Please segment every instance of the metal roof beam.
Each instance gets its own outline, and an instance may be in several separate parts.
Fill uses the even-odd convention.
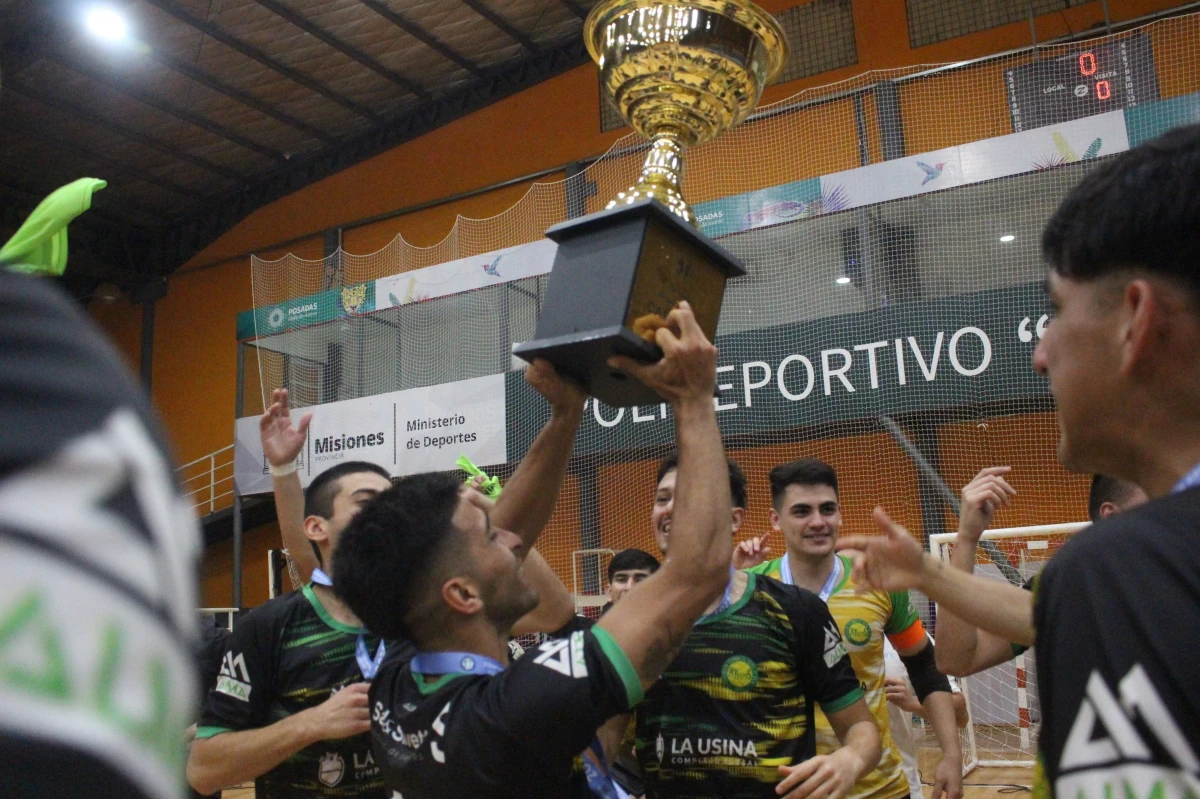
[[[430,100],[431,96],[424,88],[389,69],[361,50],[340,40],[303,17],[275,0],[254,0],[259,4],[327,45],[357,62],[424,101]]]
[[[336,144],[337,140],[328,133],[280,110],[260,100],[249,93],[223,83],[205,71],[174,56],[155,50],[150,53],[153,59],[170,69],[186,76],[217,92],[278,121],[330,145]]]
[[[489,8],[480,0],[462,0],[463,3],[515,41],[522,45],[533,54],[539,54],[541,50],[533,40],[519,30],[504,18]]]
[[[148,174],[145,170],[113,159],[89,149],[51,132],[42,124],[31,124],[27,119],[21,125],[9,117],[0,116],[0,126],[19,134],[27,135],[31,131],[35,132],[38,138],[55,144],[54,149],[72,152],[78,156],[92,161],[106,168],[124,173],[138,180],[151,184],[194,200],[199,200],[202,196],[186,187],[174,182]]]
[[[585,20],[589,12],[574,0],[558,0],[561,4],[582,20]]]
[[[59,50],[50,54],[56,61],[101,85],[133,98],[168,115],[189,123],[279,163],[286,163],[288,159],[281,152],[257,143],[228,128],[166,102],[113,76],[103,74]]]
[[[224,167],[206,159],[183,152],[163,142],[93,113],[78,106],[50,96],[40,91],[33,91],[19,82],[10,80],[6,82],[4,88],[29,100],[55,109],[72,118],[85,120],[98,127],[104,128],[124,137],[167,155],[237,182],[245,181],[246,175]]]
[[[196,18],[179,7],[171,0],[142,0],[150,5],[208,36],[263,66],[328,99],[359,116],[379,124],[383,119],[370,109],[345,97],[314,80],[308,76],[276,60],[260,50],[245,43],[209,22]]]
[[[424,28],[400,15],[378,0],[359,0],[366,6],[395,25],[419,40],[446,58],[452,61],[478,78],[484,77],[484,71],[480,66],[445,44]]]

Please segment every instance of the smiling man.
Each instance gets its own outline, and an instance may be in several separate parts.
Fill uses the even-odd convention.
[[[1034,582],[1033,641],[1038,648],[1038,680],[1043,718],[1035,795],[1087,799],[1120,795],[1169,799],[1200,796],[1200,684],[1195,675],[1200,656],[1200,125],[1171,131],[1095,168],[1065,199],[1045,228],[1041,247],[1050,265],[1048,287],[1055,314],[1034,354],[1033,367],[1047,377],[1058,407],[1059,459],[1069,470],[1107,474],[1142,487],[1152,501],[1098,522],[1070,539]],[[855,575],[877,587],[918,586],[966,620],[1016,642],[1029,625],[1029,611],[1019,588],[974,577],[936,562],[879,509],[875,517],[886,535],[842,542],[857,549]]]

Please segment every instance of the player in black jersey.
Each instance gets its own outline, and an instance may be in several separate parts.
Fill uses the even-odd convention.
[[[1200,796],[1200,525],[1200,125],[1178,128],[1098,165],[1069,194],[1045,228],[1041,247],[1051,266],[1047,285],[1055,315],[1034,353],[1034,367],[1049,378],[1058,411],[1060,461],[1071,470],[1108,474],[1143,487],[1151,501],[1078,532],[1045,567],[1034,585],[1034,628],[1042,715],[1035,797],[1098,799],[1117,796],[1168,799]],[[844,543],[867,546],[856,569],[882,588],[916,572],[941,590],[968,583],[967,598],[982,595],[968,575],[913,556],[903,530],[880,517],[887,536]]]
[[[369,626],[387,635],[408,635],[422,651],[408,663],[387,660],[371,687],[372,733],[390,791],[409,798],[617,796],[594,737],[601,722],[634,706],[674,656],[697,617],[722,592],[728,576],[728,489],[725,460],[712,399],[716,373],[716,350],[705,338],[685,302],[656,334],[665,357],[652,366],[614,357],[610,365],[630,371],[673,405],[681,457],[677,516],[681,525],[668,560],[637,588],[638,602],[620,601],[592,628],[540,646],[506,669],[503,663],[510,628],[538,599],[521,577],[522,560],[537,536],[510,531],[494,523],[490,501],[438,474],[406,478],[361,513],[346,532],[338,548],[334,579],[349,603]]]
[[[183,730],[193,720],[197,681],[193,655],[196,592],[194,568],[200,538],[190,507],[180,498],[167,452],[145,394],[99,329],[50,281],[0,271],[0,794],[5,796],[86,799],[178,799],[182,796]]]
[[[306,493],[288,491],[288,481],[299,479],[285,467],[294,462],[306,432],[307,419],[292,427],[284,395],[276,394],[276,403],[263,418],[264,449],[275,471],[281,523],[286,518],[312,542],[312,582],[255,610],[237,625],[217,688],[206,710],[189,765],[189,780],[201,792],[255,778],[259,798],[384,796],[383,783],[367,737],[366,682],[384,655],[404,660],[413,651],[403,638],[383,642],[364,629],[329,584],[334,549],[347,524],[367,503],[392,485],[384,469],[361,461],[341,464],[317,476]],[[530,382],[554,400],[552,419],[510,481],[497,510],[501,519],[517,515],[540,530],[551,514],[581,413],[582,399],[547,372],[538,368],[529,372]],[[560,627],[573,608],[569,594],[555,578],[559,590],[547,604],[557,609],[547,620],[540,605],[527,623],[546,630]],[[543,582],[549,569],[540,559],[533,570]],[[307,547],[290,540],[292,551],[307,554]],[[304,497],[303,512],[292,506],[297,494]]]

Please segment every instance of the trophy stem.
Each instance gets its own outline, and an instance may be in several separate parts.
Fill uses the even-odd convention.
[[[692,227],[699,228],[697,220],[690,206],[684,201],[681,190],[684,170],[683,161],[684,145],[676,132],[664,132],[653,136],[651,151],[645,161],[638,181],[629,189],[618,194],[608,205],[609,209],[648,198],[655,198]]]

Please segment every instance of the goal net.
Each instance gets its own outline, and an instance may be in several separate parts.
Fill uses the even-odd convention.
[[[925,542],[958,526],[936,481],[923,473],[879,421],[891,417],[955,493],[984,466],[1009,465],[1018,497],[994,522],[1006,528],[1085,519],[1088,476],[1068,474],[1055,459],[1058,435],[1048,383],[1031,368],[1031,356],[1049,319],[1038,236],[1065,194],[1096,165],[1174,126],[1200,120],[1200,16],[1187,14],[1099,38],[1053,44],[960,64],[873,71],[776,102],[718,140],[687,152],[684,191],[706,233],[746,264],[749,273],[727,285],[719,326],[718,418],[727,450],[749,477],[748,507],[737,540],[769,533],[774,556],[784,554],[782,536],[770,530],[768,472],[799,457],[819,457],[837,469],[845,534],[872,533],[871,511],[878,503]],[[379,251],[355,251],[355,243],[394,232],[383,221],[324,259],[252,260],[253,309],[238,320],[247,358],[247,396],[287,386],[296,406],[317,412],[299,467],[304,482],[343,459],[373,459],[397,475],[453,469],[460,454],[501,479],[511,475],[550,413],[544,400],[526,385],[511,347],[534,338],[555,249],[542,235],[550,225],[597,211],[635,180],[648,146],[631,133],[581,172],[561,181],[536,184],[506,212],[487,219],[460,218],[444,241],[422,248],[397,237]],[[610,554],[634,547],[658,555],[650,520],[658,461],[673,448],[673,419],[661,404],[616,409],[589,399],[557,508],[538,548],[586,609],[602,605]],[[972,748],[980,760],[1024,758],[1021,728],[1005,713],[1018,707],[1014,665],[970,682],[976,718]],[[238,424],[237,471],[241,492],[270,491],[252,407]],[[1034,568],[1058,543],[1031,550],[1027,536],[997,541],[1020,569]],[[1037,695],[1027,656],[1025,696]]]
[[[1035,650],[1029,649],[1007,662],[959,681],[967,701],[970,722],[962,734],[964,768],[967,772],[978,766],[1009,766],[1032,767],[1035,762],[1040,716],[1036,675]],[[1060,523],[988,530],[980,540],[988,546],[978,551],[975,573],[988,579],[1025,582],[1035,576],[1071,535],[1086,527],[1088,523]],[[941,561],[948,562],[956,544],[954,532],[932,535],[929,544],[931,553]],[[937,638],[936,617],[930,628]]]

